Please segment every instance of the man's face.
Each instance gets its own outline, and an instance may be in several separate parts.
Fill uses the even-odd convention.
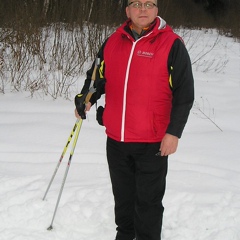
[[[131,19],[132,21],[133,26],[134,30],[138,32],[139,33],[141,32],[143,28],[147,27],[153,22],[156,17],[158,13],[158,9],[156,5],[156,1],[152,0],[143,0],[139,1],[135,0],[132,0],[126,8],[126,13],[127,17]]]

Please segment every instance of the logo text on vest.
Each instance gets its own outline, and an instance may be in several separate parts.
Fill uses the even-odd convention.
[[[137,53],[138,56],[144,57],[153,58],[154,54],[155,53],[144,51],[139,50]]]

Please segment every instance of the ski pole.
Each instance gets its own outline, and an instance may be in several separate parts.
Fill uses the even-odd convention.
[[[53,174],[48,186],[44,195],[43,200],[45,200],[47,194],[55,177],[60,165],[65,154],[67,150],[68,146],[71,141],[72,138],[74,134],[78,124],[80,120],[78,118],[71,132],[66,145],[65,146],[58,162]]]
[[[76,134],[74,138],[74,140],[72,145],[72,149],[70,153],[70,156],[68,162],[63,179],[59,194],[55,208],[51,223],[47,230],[52,230],[53,228],[53,223],[57,210],[60,200],[64,186],[70,166],[73,154],[74,154],[74,152],[78,138],[82,123],[82,119],[80,119],[77,123],[77,127]]]

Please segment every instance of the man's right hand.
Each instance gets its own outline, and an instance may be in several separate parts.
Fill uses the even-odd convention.
[[[86,99],[87,93],[83,94],[77,94],[75,97],[75,104],[78,115],[81,119],[86,119],[86,116],[85,111],[86,105],[85,107],[86,101],[85,103]]]
[[[78,113],[76,107],[75,109],[74,113],[75,111],[75,116],[77,119],[81,119],[80,115]]]
[[[84,116],[86,116],[86,111],[89,111],[91,107],[92,106],[90,102],[89,102],[85,105]],[[79,115],[79,114],[76,108],[75,110],[75,117],[79,119],[83,118]]]

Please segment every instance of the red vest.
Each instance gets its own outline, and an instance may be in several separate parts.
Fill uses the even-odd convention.
[[[167,25],[161,26],[163,20],[157,17],[157,23],[152,30],[145,36],[136,41],[124,29],[126,23],[110,36],[104,49],[105,73],[106,82],[105,89],[106,104],[103,119],[107,135],[117,141],[130,142],[157,142],[161,141],[165,133],[170,120],[170,116],[172,103],[172,93],[169,83],[168,56],[173,43],[178,36],[174,34],[171,28]]]

